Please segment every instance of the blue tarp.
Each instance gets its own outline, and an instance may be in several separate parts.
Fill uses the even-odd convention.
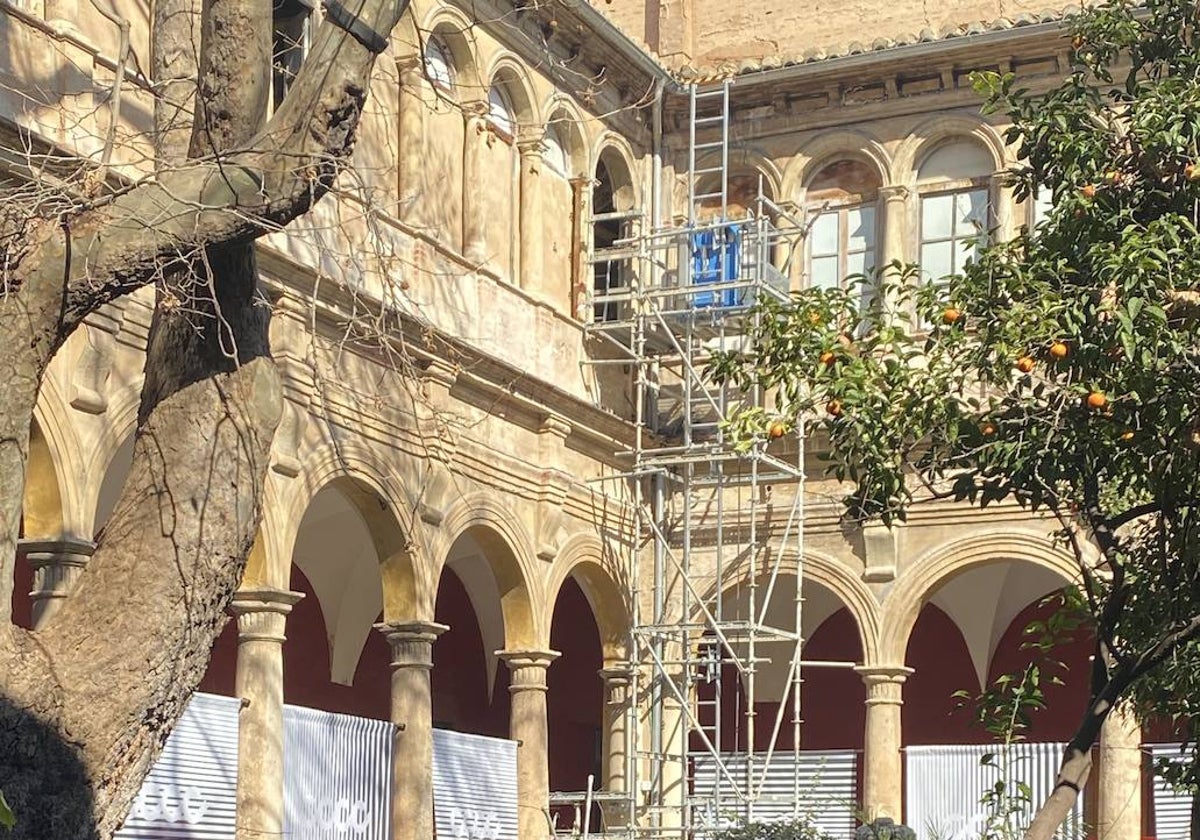
[[[731,226],[695,232],[690,237],[692,264],[692,285],[706,285],[733,281],[738,279],[740,262],[740,232],[738,228]],[[699,308],[716,306],[731,307],[739,305],[745,290],[740,289],[727,289],[718,291],[697,292],[691,296],[692,306]]]

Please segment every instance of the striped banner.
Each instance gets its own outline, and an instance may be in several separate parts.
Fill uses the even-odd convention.
[[[124,824],[116,833],[117,840],[232,840],[235,834],[239,699],[203,694],[194,694],[144,782]]]
[[[390,796],[394,725],[389,722],[284,705],[284,835],[291,840],[390,840]]]
[[[433,733],[433,777],[436,837],[440,840],[516,840],[518,834],[516,742],[507,740],[435,729]],[[551,833],[547,822],[546,834]]]
[[[920,837],[941,840],[974,840],[982,835],[989,811],[982,802],[983,794],[1002,779],[1001,767],[1007,761],[1010,790],[1019,782],[1029,786],[1031,802],[1009,817],[1010,823],[1018,832],[1031,820],[1033,812],[1052,791],[1065,745],[1061,743],[1017,743],[1009,746],[1006,760],[999,745],[910,746],[906,748],[906,785],[907,789],[905,821]],[[1071,816],[1059,833],[1060,837],[1082,837],[1083,794],[1078,797]],[[988,764],[982,763],[985,755],[994,756]]]
[[[798,816],[809,818],[827,836],[840,840],[853,836],[856,801],[856,754],[852,751],[801,751],[798,764],[792,751],[772,754],[770,764],[766,765],[766,753],[723,753],[724,773],[710,753],[697,754],[692,758],[693,774],[691,803],[694,824],[715,828],[748,818],[760,822],[780,821]]]
[[[1155,820],[1155,835],[1158,840],[1189,840],[1191,814],[1192,796],[1186,792],[1178,791],[1159,775],[1156,769],[1153,781],[1153,800]],[[1160,759],[1178,759],[1180,755],[1180,743],[1147,745],[1156,763]]]

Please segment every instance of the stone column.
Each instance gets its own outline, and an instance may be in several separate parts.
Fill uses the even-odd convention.
[[[35,573],[31,595],[32,629],[40,629],[60,607],[71,591],[95,549],[95,542],[70,537],[53,540],[21,540],[18,549],[26,558]]]
[[[542,131],[523,133],[517,144],[520,160],[519,195],[519,276],[516,281],[522,289],[542,291],[543,239],[544,220],[542,219],[541,180],[540,176],[543,160]]]
[[[235,692],[242,702],[238,722],[237,840],[277,840],[282,836],[284,811],[283,792],[283,667],[282,644],[285,639],[286,616],[303,595],[285,590],[263,588],[240,590],[235,595],[229,610],[237,617],[238,647]]]
[[[449,628],[445,625],[429,622],[380,623],[375,627],[386,637],[391,649],[391,720],[395,724],[392,787],[392,840],[433,840],[434,832],[432,771],[433,755],[431,687],[432,647],[436,639]]]
[[[420,183],[423,170],[424,119],[425,105],[422,99],[423,77],[421,55],[415,54],[407,58],[396,61],[399,80],[398,121],[398,201],[397,218],[410,225],[420,227],[423,221]]]
[[[482,264],[486,257],[486,236],[481,201],[480,179],[481,174],[480,145],[485,142],[487,127],[487,102],[464,103],[463,182],[462,209],[462,253],[468,260],[477,265]]]
[[[902,781],[901,728],[902,685],[913,670],[904,666],[861,666],[855,669],[866,683],[866,717],[864,739],[864,760],[862,802],[864,811],[869,819],[888,817],[900,822],[902,811]]]
[[[1125,706],[1118,706],[1110,714],[1103,726],[1100,745],[1099,794],[1097,825],[1097,840],[1139,840],[1141,833],[1142,777],[1141,731],[1137,722]]]
[[[909,189],[901,185],[889,185],[880,188],[879,193],[882,200],[883,226],[883,238],[877,251],[878,259],[877,264],[882,270],[882,278],[894,282],[897,278],[885,268],[895,261],[905,264],[911,261],[908,248],[908,239]],[[899,303],[893,295],[882,302],[893,319],[900,314],[897,310]]]
[[[599,673],[603,686],[604,704],[602,718],[602,777],[598,782],[598,788],[610,793],[628,792],[629,774],[632,698],[635,664],[623,661],[609,662]],[[602,810],[606,828],[615,828],[627,825],[631,818],[627,803],[613,803],[604,803]]]
[[[560,654],[550,650],[505,650],[496,652],[509,668],[511,701],[510,738],[519,741],[517,753],[519,836],[522,840],[543,840],[550,837],[549,799],[548,735],[546,691],[546,670]]]
[[[1017,205],[1015,200],[1013,183],[1009,174],[1002,171],[994,174],[991,179],[991,192],[993,204],[992,213],[993,218],[988,220],[989,226],[994,225],[995,229],[993,237],[996,241],[1008,241],[1014,237],[1018,227]]]

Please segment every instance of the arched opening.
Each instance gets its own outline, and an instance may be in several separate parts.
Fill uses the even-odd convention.
[[[924,276],[931,282],[938,283],[948,276],[960,273],[967,262],[975,258],[992,225],[990,179],[995,166],[991,153],[971,140],[959,139],[938,145],[925,156],[917,169],[917,186],[920,202],[919,262]]]
[[[509,675],[496,653],[504,649],[519,649],[532,643],[532,619],[528,595],[516,557],[503,538],[488,526],[476,525],[467,528],[452,544],[439,580],[434,620],[449,627],[434,646],[432,680],[433,716],[440,726],[458,731],[497,737],[509,737],[510,717]]]
[[[632,271],[631,258],[620,254],[619,243],[633,235],[635,219],[632,176],[627,160],[611,145],[602,151],[597,162],[591,197],[590,211],[593,258],[593,293],[598,299],[593,308],[592,318],[597,321],[618,321],[628,316],[629,302],[621,299],[628,287]]]
[[[928,595],[909,636],[905,664],[914,669],[903,687],[902,742],[906,754],[907,816],[951,833],[972,827],[980,818],[980,796],[1004,773],[1010,783],[1028,784],[1034,805],[1047,795],[1061,759],[1061,743],[1073,736],[1086,701],[1093,640],[1085,628],[1073,633],[1043,661],[1026,647],[1026,629],[1033,621],[1045,621],[1058,607],[1045,599],[1061,590],[1065,582],[1060,573],[1025,561],[1007,560],[973,567],[945,581]],[[979,693],[1004,675],[1020,676],[1032,662],[1041,667],[1039,708],[1010,703],[986,716],[990,724],[1002,726],[1027,717],[1028,725],[1014,731],[1014,747],[998,747],[999,737],[975,721]],[[1082,819],[1082,807],[1094,802],[1095,788],[1086,789],[1073,819]],[[990,766],[982,765],[984,753],[993,755]],[[948,789],[944,781],[948,774],[957,778]],[[934,767],[942,768],[942,774],[928,772]]]
[[[857,159],[845,158],[828,163],[817,172],[807,186],[805,205],[812,221],[806,244],[804,266],[804,286],[811,288],[847,288],[847,279],[857,275],[870,275],[878,266],[879,213],[878,206],[880,179],[876,169]],[[864,305],[872,298],[869,292],[863,296]]]
[[[24,539],[53,539],[63,535],[63,506],[59,483],[58,469],[44,433],[35,419],[31,426],[19,536]],[[22,553],[15,558],[13,569],[13,588],[11,602],[11,620],[14,625],[31,630],[34,622],[32,593],[34,586],[34,571],[27,557]]]
[[[550,787],[552,791],[584,791],[588,788],[589,776],[593,776],[593,788],[603,785],[602,751],[603,743],[603,683],[599,673],[604,663],[599,627],[586,594],[574,577],[568,577],[559,591],[552,616],[550,646],[562,655],[548,671],[547,715],[548,719]],[[566,808],[556,811],[557,826],[563,828],[574,825],[575,809]],[[599,826],[599,809],[593,813],[591,825]]]
[[[540,180],[543,223],[542,293],[563,313],[572,313],[572,287],[574,266],[582,255],[578,253],[582,240],[580,191],[585,187],[580,176],[584,175],[582,144],[579,127],[567,112],[561,110],[556,112],[547,123],[543,140],[543,176]]]
[[[382,526],[398,533],[380,535],[372,527],[384,505],[372,489],[346,477],[326,485],[312,498],[299,526],[293,549],[289,588],[304,595],[288,615],[284,657],[284,699],[288,704],[384,720],[390,715],[390,652],[385,638],[372,628],[382,618],[384,602],[380,567],[389,545],[399,542],[398,525],[386,517]]]
[[[471,60],[469,47],[456,27],[447,22],[435,27],[425,40],[423,66],[426,83],[422,86],[420,124],[421,156],[425,163],[417,173],[403,173],[402,177],[418,177],[419,194],[403,196],[406,202],[420,205],[420,217],[431,235],[448,248],[461,251],[463,246],[462,223],[464,182],[463,169],[465,126],[461,105]]]
[[[730,663],[722,664],[719,682],[712,666],[696,686],[702,725],[716,718],[704,703],[716,704],[720,711],[722,750],[792,750],[795,743],[794,708],[796,677],[791,668],[796,642],[771,636],[771,630],[792,631],[795,626],[795,574],[779,574],[764,617],[760,600],[757,609],[766,632],[760,632],[756,642],[753,710],[748,703],[749,678]],[[863,654],[859,631],[852,614],[833,592],[813,580],[804,580],[801,631],[803,661],[821,664],[801,668],[799,746],[801,750],[862,750],[864,686],[852,667],[862,663]],[[748,591],[741,587],[727,591],[722,603],[724,621],[749,620]],[[750,653],[745,642],[732,645],[739,658],[748,661]],[[760,579],[755,598],[763,598],[771,579],[766,576]],[[752,710],[755,720],[752,740],[747,721]],[[709,656],[719,655],[714,645],[709,648]]]
[[[93,533],[98,535],[110,518],[123,489],[133,463],[134,451],[134,435],[132,431],[122,442],[107,465],[97,496],[93,520]]]
[[[524,99],[520,82],[508,70],[502,70],[493,77],[488,90],[487,141],[482,151],[481,177],[484,182],[480,194],[485,225],[486,256],[489,266],[498,274],[511,282],[517,282],[519,262],[520,186],[520,157],[517,141],[523,115],[521,108]],[[474,185],[466,185],[466,189],[473,189]]]

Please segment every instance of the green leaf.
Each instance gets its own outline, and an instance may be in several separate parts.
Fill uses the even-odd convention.
[[[0,791],[0,825],[9,830],[13,829],[16,823],[16,817],[6,800],[2,791]]]

